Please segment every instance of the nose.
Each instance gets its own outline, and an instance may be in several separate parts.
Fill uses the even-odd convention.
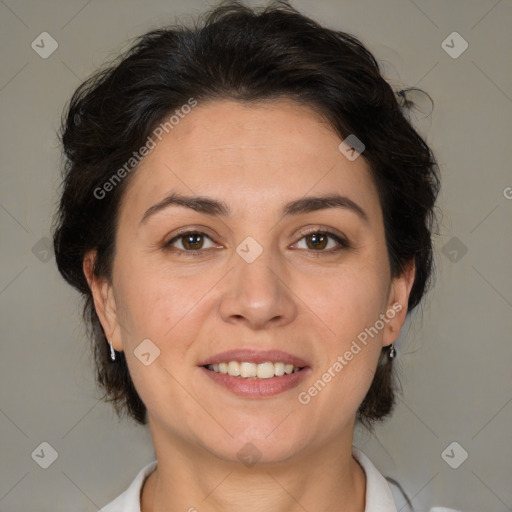
[[[291,279],[278,255],[266,249],[251,263],[246,262],[236,254],[234,268],[226,277],[223,284],[223,291],[219,308],[219,313],[224,321],[233,324],[244,324],[252,330],[259,330],[271,327],[282,327],[293,321],[297,315],[297,305],[296,298],[292,290]]]

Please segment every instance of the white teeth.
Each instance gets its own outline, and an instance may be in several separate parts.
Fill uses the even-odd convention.
[[[277,376],[299,372],[300,368],[296,367],[292,364],[286,364],[282,362],[266,362],[257,364],[248,362],[229,361],[216,364],[207,365],[208,369],[218,373],[245,378],[260,379],[268,379]]]
[[[285,371],[284,372],[285,367],[284,363],[280,362],[276,362],[278,363],[274,363],[274,372],[276,376],[280,376],[284,375]]]
[[[257,376],[257,368],[256,364],[247,362],[242,362],[240,365],[240,376],[243,377],[247,378],[251,377],[252,378]]]
[[[235,361],[230,361],[228,364],[228,374],[234,376],[240,376],[241,372],[240,371],[240,363],[239,363]]]
[[[261,379],[265,379],[274,377],[275,371],[274,364],[270,362],[264,362],[266,363],[261,363],[257,365],[257,377]]]

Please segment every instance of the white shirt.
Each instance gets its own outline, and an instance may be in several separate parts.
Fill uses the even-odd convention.
[[[365,512],[397,512],[392,493],[387,481],[363,452],[355,447],[352,447],[352,454],[362,467],[366,475],[366,501]],[[100,510],[100,512],[141,512],[140,505],[140,495],[145,479],[157,468],[157,461],[153,461],[140,470],[126,491],[125,491],[114,500]],[[457,512],[457,510],[439,507],[434,507],[428,512]]]

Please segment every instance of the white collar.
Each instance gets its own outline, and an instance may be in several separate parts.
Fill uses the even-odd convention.
[[[366,501],[365,512],[397,512],[389,485],[385,479],[365,454],[356,447],[352,447],[352,453],[354,457],[361,465],[366,475]],[[99,511],[101,512],[141,512],[140,507],[140,496],[144,481],[157,467],[156,459],[141,469],[126,491],[125,491],[114,500]]]
[[[366,492],[365,497],[366,499],[365,512],[397,512],[395,504],[391,490],[387,481],[370,460],[361,450],[353,446],[352,451],[353,456],[361,465],[366,475]]]

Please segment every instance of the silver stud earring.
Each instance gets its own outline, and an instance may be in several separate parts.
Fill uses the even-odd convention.
[[[389,347],[388,355],[388,359],[391,361],[395,359],[396,355],[396,351],[394,346],[392,343]]]
[[[115,352],[113,348],[112,341],[113,340],[110,340],[110,344],[111,356],[112,361],[115,361]]]

